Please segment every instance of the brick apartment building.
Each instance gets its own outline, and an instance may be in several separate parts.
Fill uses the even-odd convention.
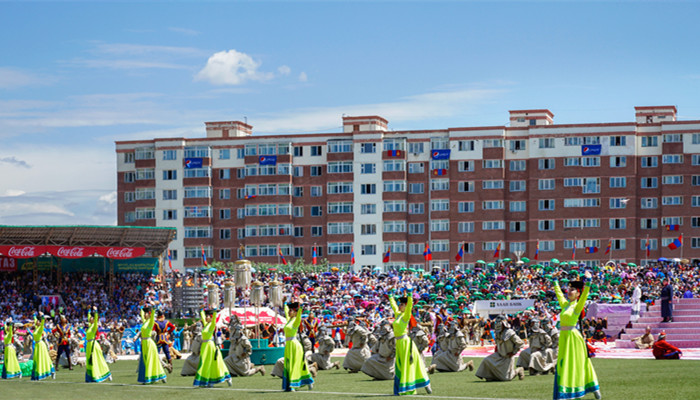
[[[533,257],[539,244],[539,261],[572,259],[594,265],[612,259],[639,262],[660,257],[700,259],[700,121],[677,121],[675,106],[636,107],[634,122],[555,125],[552,113],[547,109],[510,111],[510,126],[465,127],[429,130],[389,131],[388,121],[379,116],[343,117],[343,133],[279,135],[252,135],[253,127],[239,121],[206,123],[206,138],[172,138],[117,142],[118,188],[118,224],[123,225],[177,227],[177,238],[171,245],[174,268],[200,266],[202,248],[209,260],[234,261],[242,252],[253,261],[279,263],[278,248],[289,263],[301,257],[310,263],[314,245],[318,256],[337,266],[348,266],[354,253],[354,267],[427,267],[423,254],[427,243],[433,255],[429,266],[452,267],[460,247],[464,245],[464,265],[480,259],[490,263],[500,242],[500,258]],[[683,247],[672,250],[666,246],[683,235]],[[389,263],[382,261],[390,249]]]

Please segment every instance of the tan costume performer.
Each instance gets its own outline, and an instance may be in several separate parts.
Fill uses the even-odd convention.
[[[330,335],[326,327],[322,326],[318,331],[318,335],[317,339],[319,346],[318,351],[312,354],[311,359],[312,362],[317,364],[319,369],[324,370],[328,370],[334,368],[339,369],[340,367],[339,362],[331,362],[330,358],[331,354],[335,347],[335,343],[333,339]]]
[[[475,375],[480,378],[489,381],[511,381],[516,375],[522,380],[524,376],[524,372],[523,368],[514,368],[515,361],[513,357],[523,346],[523,342],[513,330],[505,319],[496,320],[495,327],[495,335],[496,347],[495,352],[484,359],[480,365]]]
[[[457,321],[453,321],[450,326],[441,344],[445,348],[432,359],[431,371],[435,369],[442,372],[459,372],[469,368],[470,372],[475,368],[472,360],[464,364],[461,354],[463,350],[467,348],[467,341],[463,332],[459,329]],[[435,368],[432,368],[434,364]]]
[[[394,378],[395,374],[395,357],[396,347],[394,333],[388,320],[381,320],[377,326],[373,334],[378,339],[372,348],[372,355],[364,363],[360,371],[378,380],[389,380]]]
[[[265,376],[265,369],[262,365],[257,367],[249,360],[252,353],[252,346],[249,340],[243,331],[243,327],[239,324],[231,324],[231,331],[230,344],[228,356],[223,360],[232,376],[251,376],[257,373]]]
[[[361,326],[354,320],[350,320],[348,324],[348,330],[345,337],[345,346],[348,346],[351,341],[352,343],[352,347],[346,354],[342,367],[352,373],[360,372],[364,363],[371,355],[370,349],[367,344],[369,333],[365,328]]]

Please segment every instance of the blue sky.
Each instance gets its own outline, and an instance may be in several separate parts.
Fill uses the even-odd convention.
[[[418,2],[267,2],[0,2],[0,224],[116,224],[116,163],[113,141],[159,137],[202,137],[205,121],[247,119],[257,133],[340,132],[342,115],[378,114],[388,119],[391,130],[508,124],[508,109],[549,108],[555,115],[555,123],[618,122],[634,120],[634,105],[677,105],[680,120],[700,119],[700,62],[696,42],[700,34],[700,5],[693,2]]]

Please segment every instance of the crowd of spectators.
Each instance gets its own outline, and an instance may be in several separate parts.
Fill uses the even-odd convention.
[[[480,265],[473,269],[436,270],[427,272],[405,269],[387,272],[368,270],[355,273],[340,271],[310,272],[254,271],[251,278],[266,284],[275,279],[283,283],[285,296],[303,301],[307,313],[320,320],[320,324],[340,326],[351,316],[369,328],[392,314],[386,300],[389,295],[404,295],[409,293],[414,297],[417,321],[435,335],[436,327],[442,322],[458,320],[472,343],[490,342],[490,321],[472,315],[474,300],[535,299],[535,307],[510,316],[511,325],[521,337],[526,338],[530,319],[547,319],[559,311],[551,281],[558,279],[563,287],[583,274],[584,265],[522,265],[509,263],[492,266]],[[163,310],[170,316],[178,316],[177,304],[173,304],[172,292],[176,286],[191,285],[201,287],[206,296],[208,283],[222,285],[234,276],[232,269],[191,274],[169,273],[164,278],[146,274],[117,274],[111,287],[107,275],[100,273],[69,273],[61,275],[59,286],[56,275],[39,273],[36,288],[32,272],[1,273],[0,312],[4,321],[9,317],[16,321],[29,321],[38,310],[47,313],[59,306],[44,302],[42,295],[60,295],[63,302],[60,310],[72,321],[83,321],[88,309],[96,305],[105,319],[103,326],[109,328],[120,323],[132,327],[140,323],[137,317],[139,307],[149,304]],[[664,263],[642,266],[621,263],[594,268],[590,301],[606,303],[632,303],[635,286],[641,290],[641,304],[653,304],[658,298],[663,278],[670,278],[676,297],[698,296],[700,286],[700,275],[696,266],[677,263]],[[583,327],[591,339],[600,339],[606,321],[595,320]],[[237,297],[239,305],[248,305],[248,292],[239,290]]]

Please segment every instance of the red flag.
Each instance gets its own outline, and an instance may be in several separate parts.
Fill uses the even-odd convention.
[[[461,244],[458,252],[456,256],[455,257],[456,261],[458,262],[462,260],[464,253],[463,246],[464,248],[463,244]]]
[[[201,246],[201,255],[203,262],[204,266],[208,266],[206,255],[202,244]]]
[[[432,260],[432,253],[430,249],[429,244],[426,242],[424,253],[423,253],[425,261],[429,261]]]
[[[391,247],[389,247],[385,255],[384,256],[383,261],[384,263],[388,263],[390,261],[391,251]]]
[[[314,245],[312,253],[312,264],[315,265],[317,264],[317,252],[316,245]]]
[[[539,254],[539,240],[537,240],[536,243],[536,248],[534,258],[534,260],[538,260]]]
[[[280,245],[278,243],[278,254],[281,259],[281,261],[283,265],[287,265],[287,262],[282,253]]]
[[[493,255],[494,258],[499,258],[500,254],[501,246],[501,242],[499,241],[496,249]]]

